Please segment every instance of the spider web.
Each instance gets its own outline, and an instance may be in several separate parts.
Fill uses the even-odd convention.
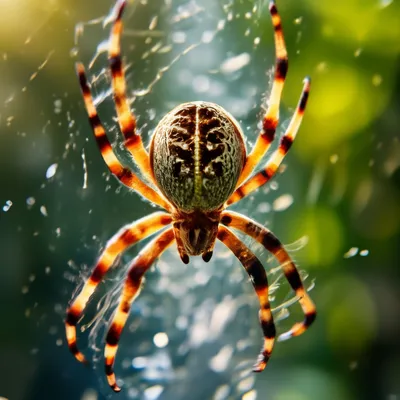
[[[124,387],[123,396],[130,399],[169,399],[188,398],[195,399],[256,398],[255,377],[251,370],[263,340],[258,322],[258,301],[246,274],[240,264],[226,247],[217,242],[212,261],[206,264],[199,258],[192,258],[190,265],[183,265],[174,247],[166,252],[147,275],[144,288],[134,304],[121,341],[116,362],[116,373]],[[159,119],[178,103],[198,99],[215,102],[223,106],[241,121],[250,146],[258,131],[261,98],[267,96],[258,90],[261,85],[253,80],[255,76],[263,76],[256,70],[273,64],[273,57],[267,60],[260,50],[260,16],[269,10],[262,2],[240,4],[230,1],[216,3],[212,1],[204,2],[165,1],[161,8],[137,3],[128,9],[124,18],[123,54],[126,64],[130,100],[138,118],[138,123],[143,139],[147,142]],[[100,111],[113,110],[109,78],[106,68],[107,35],[115,13],[112,9],[108,15],[76,26],[74,54],[87,61],[96,103]],[[93,359],[99,371],[99,379],[104,383],[102,354],[108,322],[116,305],[129,261],[136,250],[123,257],[113,277],[107,282],[107,292],[99,301],[95,315],[82,329],[89,331],[89,345],[93,352]],[[297,299],[293,298],[280,268],[262,248],[243,236],[247,245],[264,261],[269,273],[270,297],[278,330],[282,327],[280,321],[289,317],[289,308]],[[263,223],[272,222],[273,212],[286,210],[293,203],[291,194],[279,194],[279,185],[275,183],[239,203],[235,209],[258,220]],[[116,121],[109,117],[104,123],[115,139],[115,148],[122,159],[130,161],[120,144],[123,140],[116,128]],[[248,40],[242,47],[229,45],[228,39],[236,30]],[[95,46],[86,44],[92,29],[99,29],[105,38]],[[288,247],[288,251],[295,251],[306,244],[307,239],[303,237]],[[193,387],[200,381],[206,382],[200,393],[193,393]],[[270,69],[263,81],[264,85],[270,84],[272,74]],[[273,199],[272,203],[265,202],[266,194]],[[249,116],[256,122],[246,123]]]
[[[2,226],[13,239],[5,239],[3,247],[13,249],[13,265],[29,265],[30,274],[23,279],[20,289],[27,305],[21,313],[36,330],[32,335],[37,342],[29,351],[35,357],[46,357],[55,350],[66,349],[62,321],[73,290],[75,295],[90,272],[97,254],[108,238],[122,225],[152,212],[154,208],[117,183],[106,170],[86,122],[80,124],[76,119],[84,113],[76,85],[65,92],[52,90],[43,97],[39,112],[27,119],[22,110],[31,107],[33,93],[39,93],[59,65],[58,56],[62,50],[50,41],[41,50],[40,62],[29,67],[24,86],[6,90],[0,121],[5,131],[14,134],[12,143],[18,149],[19,175],[30,177],[20,190],[7,188],[2,208]],[[147,274],[144,290],[135,302],[121,341],[116,363],[116,374],[123,382],[124,391],[118,397],[122,399],[237,398],[253,399],[256,395],[256,377],[251,370],[263,341],[258,321],[258,301],[247,275],[238,261],[221,243],[217,243],[212,261],[206,264],[199,258],[193,258],[188,266],[182,264],[173,246]],[[236,1],[165,1],[161,3],[141,1],[128,4],[124,18],[123,54],[126,65],[129,95],[143,139],[147,143],[159,119],[180,102],[200,99],[221,104],[241,122],[249,147],[256,137],[260,118],[264,87],[268,86],[274,61],[272,47],[272,27],[268,46],[261,38],[262,24],[271,24],[266,2]],[[73,49],[67,49],[72,59],[83,61],[87,67],[99,113],[118,154],[128,165],[135,168],[121,145],[123,141],[116,124],[106,60],[107,39],[113,15],[112,9],[109,14],[76,25]],[[102,394],[110,397],[110,389],[105,384],[103,363],[104,333],[117,301],[127,264],[144,244],[140,243],[127,253],[92,300],[82,322],[83,333],[77,342],[86,354],[91,348]],[[283,322],[289,315],[289,308],[296,300],[273,259],[246,236],[243,241],[260,257],[269,272],[271,299],[278,331],[283,332],[293,324],[294,318],[284,327]],[[234,209],[272,227],[275,212],[283,211],[294,202],[292,194],[281,192],[275,180],[271,185],[237,204]],[[53,13],[49,13],[39,27],[26,38],[24,52],[51,34]],[[287,248],[294,251],[306,243],[305,237]],[[4,53],[2,66],[11,64],[14,60]],[[35,256],[38,251],[47,263],[38,265]],[[193,386],[199,387],[198,381],[204,382],[198,393],[193,394]],[[25,124],[39,127],[36,132]],[[90,344],[85,348],[86,333]],[[231,40],[239,36],[238,44]],[[72,66],[67,73],[73,75]],[[39,170],[40,176],[32,175]]]

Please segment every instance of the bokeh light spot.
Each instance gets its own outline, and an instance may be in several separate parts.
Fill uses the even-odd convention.
[[[367,347],[368,343],[375,337],[377,325],[376,306],[370,292],[365,284],[351,275],[348,274],[339,276],[329,283],[329,289],[326,293],[328,298],[330,298],[331,308],[328,317],[327,333],[330,342],[340,358],[344,357],[348,358],[360,355]]]
[[[317,207],[312,209],[306,210],[302,213],[292,216],[287,225],[293,227],[293,237],[299,237],[305,235],[309,237],[309,242],[301,252],[307,259],[303,262],[308,266],[322,266],[332,264],[342,249],[343,239],[343,229],[339,219],[334,210],[321,207]]]

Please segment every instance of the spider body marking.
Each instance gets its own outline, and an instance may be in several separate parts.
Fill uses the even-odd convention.
[[[127,0],[118,0],[116,4],[116,16],[111,30],[108,56],[114,100],[120,129],[124,137],[124,145],[143,175],[144,181],[120,162],[113,149],[96,109],[83,65],[77,62],[76,69],[90,125],[101,154],[110,172],[122,183],[166,211],[157,212],[124,226],[107,242],[96,263],[91,274],[67,310],[65,324],[68,347],[78,361],[86,363],[86,358],[78,348],[76,327],[93,293],[122,253],[139,241],[157,232],[162,231],[140,251],[129,266],[118,304],[109,326],[104,353],[106,378],[111,388],[116,392],[120,391],[114,371],[114,365],[120,337],[127,320],[132,303],[140,291],[144,275],[158,257],[175,242],[182,261],[188,264],[190,256],[201,255],[206,262],[210,260],[215,242],[219,240],[230,249],[243,266],[249,277],[259,301],[259,318],[264,340],[261,352],[252,371],[259,372],[265,368],[272,353],[276,332],[269,300],[268,280],[264,267],[252,251],[233,233],[232,229],[244,233],[259,243],[277,259],[285,276],[299,300],[304,316],[303,321],[294,324],[290,330],[280,335],[278,339],[283,340],[302,334],[313,322],[316,316],[316,309],[303,284],[295,264],[277,237],[268,229],[242,214],[228,211],[227,207],[247,196],[269,181],[277,171],[294,140],[301,123],[309,95],[310,79],[305,78],[301,96],[293,116],[277,147],[258,172],[253,172],[273,142],[279,119],[279,106],[288,66],[288,60],[280,18],[274,0],[268,4],[274,29],[275,53],[276,58],[274,79],[268,101],[268,107],[263,117],[262,128],[250,153],[246,155],[242,131],[233,117],[218,105],[204,102],[189,102],[176,107],[161,120],[153,134],[149,154],[136,130],[136,118],[130,109],[126,93],[126,83],[121,57],[122,16]]]
[[[150,164],[157,185],[163,194],[174,206],[174,228],[180,255],[185,264],[189,261],[188,256],[202,254],[207,261],[211,258],[211,250],[214,245],[220,220],[220,214],[226,201],[236,188],[237,182],[245,161],[246,153],[242,131],[236,120],[222,108],[216,104],[204,102],[190,102],[178,106],[170,112],[160,121],[153,134],[150,149]]]

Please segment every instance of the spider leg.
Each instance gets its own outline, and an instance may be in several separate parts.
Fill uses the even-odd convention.
[[[288,69],[288,57],[282,28],[281,19],[274,1],[271,1],[269,5],[270,12],[274,29],[274,35],[276,59],[275,68],[274,79],[270,95],[267,103],[268,108],[263,118],[262,129],[251,152],[248,156],[238,181],[237,188],[247,179],[269,148],[275,136],[275,132],[279,121],[279,108],[282,91]]]
[[[78,295],[67,310],[67,313],[65,322],[67,342],[70,350],[80,362],[87,362],[84,356],[78,349],[77,344],[76,326],[91,296],[108,271],[112,266],[119,255],[135,243],[152,234],[171,223],[172,218],[168,213],[158,212],[141,219],[120,229],[107,243],[96,264],[89,278],[85,283]]]
[[[291,146],[295,138],[303,117],[309,94],[310,88],[310,78],[306,77],[304,80],[304,84],[298,105],[287,129],[284,135],[282,137],[278,149],[272,153],[271,157],[267,161],[263,169],[255,174],[238,188],[235,191],[228,200],[226,204],[229,205],[235,203],[254,191],[269,181],[274,176]]]
[[[83,64],[77,62],[76,67],[85,106],[94,135],[102,156],[110,171],[120,181],[128,187],[135,190],[148,200],[169,211],[171,210],[171,206],[161,195],[146,184],[130,170],[122,165],[116,156],[108,139],[104,128],[99,117],[96,109],[94,105],[92,94],[88,83]]]
[[[305,289],[298,271],[293,261],[281,243],[271,231],[254,221],[238,213],[228,211],[224,211],[221,218],[221,223],[241,231],[253,238],[265,247],[268,251],[272,253],[279,262],[288,281],[298,298],[305,316],[302,322],[294,324],[292,328],[278,337],[280,341],[288,339],[293,336],[298,336],[304,332],[314,322],[316,315],[316,307]]]
[[[149,156],[145,148],[141,137],[136,130],[136,116],[131,112],[126,93],[127,88],[121,55],[121,38],[123,27],[122,16],[127,1],[123,0],[117,4],[117,16],[113,24],[110,35],[108,58],[111,72],[113,93],[120,129],[124,136],[125,140],[124,145],[131,154],[133,159],[139,167],[142,173],[150,182],[154,182],[154,178],[150,167]]]
[[[141,287],[143,276],[152,264],[160,255],[174,240],[174,233],[172,227],[163,232],[147,245],[144,248],[133,261],[129,269],[121,295],[117,309],[113,317],[106,337],[105,356],[105,371],[109,385],[116,392],[121,391],[116,382],[116,378],[113,367],[118,347],[118,343],[124,326],[127,320],[131,305],[136,297],[139,293]]]
[[[264,344],[257,361],[253,368],[253,372],[261,372],[265,367],[271,355],[276,335],[276,331],[270,306],[268,295],[268,282],[266,273],[264,267],[254,254],[244,245],[240,239],[224,226],[220,226],[217,235],[218,239],[226,245],[235,255],[243,265],[251,280],[259,300],[260,305],[259,318],[264,337]]]

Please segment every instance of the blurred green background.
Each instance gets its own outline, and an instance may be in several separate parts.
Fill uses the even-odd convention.
[[[183,368],[189,376],[173,395],[163,391],[159,399],[373,399],[400,399],[400,298],[399,294],[400,230],[400,90],[400,3],[395,0],[340,0],[336,1],[282,0],[277,2],[283,23],[290,65],[281,107],[281,123],[285,127],[299,96],[304,75],[313,77],[311,96],[299,135],[285,162],[288,167],[267,193],[263,191],[234,208],[270,225],[285,244],[306,236],[309,244],[292,254],[316,285],[310,293],[319,310],[316,324],[300,338],[277,344],[269,367],[252,383],[233,390],[232,376],[227,373],[217,374],[201,364]],[[91,268],[101,246],[124,224],[149,213],[153,208],[109,178],[88,126],[73,65],[79,59],[87,65],[109,33],[100,20],[86,25],[77,36],[77,24],[106,16],[114,2],[104,0],[81,2],[70,0],[4,0],[0,2],[0,283],[0,313],[3,321],[0,336],[0,395],[12,400],[113,398],[104,384],[101,364],[97,372],[78,365],[66,350],[62,323],[64,310],[80,280],[79,270]],[[217,102],[228,109],[241,123],[250,145],[256,137],[261,104],[268,86],[267,73],[274,64],[273,37],[267,2],[261,1],[161,1],[129,3],[123,47],[129,69],[128,84],[131,96],[149,86],[160,68],[168,64],[190,44],[205,42],[172,64],[146,96],[137,96],[134,106],[145,140],[161,116],[180,102],[200,99]],[[100,77],[94,87],[97,98],[105,98],[98,108],[114,140],[116,131],[107,79],[105,55],[101,53],[90,73]],[[219,274],[206,296],[217,299],[221,290],[239,296]],[[124,391],[118,398],[157,398],[141,388]],[[225,60],[240,54],[248,62],[236,70],[227,71]],[[253,302],[244,321],[235,320],[230,329],[240,331],[250,314],[256,319],[257,305]],[[301,316],[295,304],[288,320],[278,324],[279,333]],[[134,349],[139,337],[129,332],[127,341]],[[259,330],[253,337],[257,347],[262,342]],[[168,323],[168,312],[157,320]],[[240,269],[232,255],[230,261],[235,269]],[[290,201],[283,208],[280,195]],[[87,167],[87,188],[85,183],[84,159]],[[163,300],[151,294],[152,302]],[[157,276],[148,279],[158,285]],[[172,377],[165,385],[174,386]],[[177,261],[175,269],[184,267]]]

